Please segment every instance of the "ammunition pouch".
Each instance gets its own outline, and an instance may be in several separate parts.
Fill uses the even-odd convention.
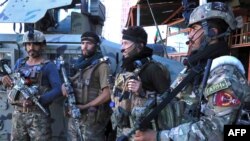
[[[111,111],[108,106],[108,105],[103,104],[103,105],[96,107],[92,107],[88,108],[86,116],[86,124],[89,124],[90,126],[97,123],[104,125],[109,122],[107,121],[110,119]],[[84,115],[83,113],[82,115]]]
[[[111,117],[112,125],[113,129],[115,129],[117,127],[121,128],[128,127],[129,127],[129,112],[128,112],[121,107],[119,107],[115,109],[114,108],[113,113]]]
[[[86,122],[85,123],[90,126],[96,123],[97,119],[97,117],[98,109],[95,107],[90,107],[89,109],[88,107],[86,118]]]
[[[193,104],[189,105],[185,103],[184,102],[185,107],[184,114],[184,119],[188,121],[199,120],[197,118],[199,117],[196,117],[197,113],[197,112],[201,112],[197,110],[198,105],[197,104]],[[178,106],[180,106],[179,104]]]
[[[108,123],[108,122],[110,119],[110,117],[112,113],[112,108],[111,110],[108,103],[104,103],[106,104],[103,104],[99,106],[98,105],[97,118],[97,122],[100,123],[105,124],[103,123]]]
[[[190,121],[190,116],[192,115],[185,115],[187,105],[186,105],[184,101],[180,101],[175,98],[168,104],[167,104],[165,108],[159,113],[158,120],[158,125],[160,129],[170,129],[177,126],[182,123],[186,121],[186,122]],[[182,120],[185,119],[185,121]]]

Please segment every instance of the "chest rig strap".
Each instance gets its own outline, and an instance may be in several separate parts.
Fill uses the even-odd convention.
[[[120,77],[122,77],[123,81],[124,84],[121,86],[123,87],[117,86],[120,85],[120,82],[116,82],[114,87],[113,90],[114,97],[119,97],[119,102],[123,101],[121,100],[126,100],[131,98],[131,93],[126,90],[127,89],[126,87],[129,79],[139,79],[137,78],[142,71],[151,63],[153,62],[151,58],[148,57],[141,60],[137,60],[133,62],[135,63],[133,64],[135,67],[134,71],[127,74],[126,78],[123,74],[126,73],[123,71],[117,75],[116,80],[117,81],[121,80],[118,78]],[[123,77],[121,76],[123,75],[124,76]]]
[[[109,58],[108,57],[105,57],[98,59],[94,61],[91,65],[82,70],[80,70],[80,74],[77,76],[79,76],[78,79],[78,83],[77,87],[82,89],[83,86],[83,91],[84,93],[82,98],[83,100],[83,104],[86,104],[88,101],[89,86],[91,82],[93,74],[93,73],[98,67],[100,65],[103,63],[108,63]],[[86,73],[88,74],[85,77],[83,81],[83,74]]]
[[[30,57],[27,57],[23,58],[20,62],[20,63],[17,68],[18,68],[17,71],[18,72],[22,73],[25,77],[26,78],[32,79],[31,80],[32,84],[34,81],[34,84],[37,84],[39,92],[39,95],[43,94],[40,92],[42,92],[41,87],[42,89],[42,78],[43,72],[42,74],[42,69],[44,66],[45,65],[50,62],[50,60],[46,60],[42,61],[39,65],[35,65],[32,67],[32,71],[29,72],[25,74],[26,73],[22,71],[22,67],[23,69],[24,67],[25,66],[27,61],[29,58]],[[39,69],[37,72],[37,68],[34,67],[37,66],[39,67]]]

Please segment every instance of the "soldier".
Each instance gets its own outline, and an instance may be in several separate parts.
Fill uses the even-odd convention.
[[[81,111],[80,126],[81,131],[84,141],[105,141],[105,128],[110,118],[110,114],[111,112],[107,102],[110,100],[110,83],[109,79],[111,72],[108,61],[99,51],[100,39],[95,33],[91,32],[84,32],[81,37],[81,44],[82,56],[73,67],[79,71],[71,78],[72,86],[74,90],[77,104]],[[72,117],[70,117],[68,124],[68,141],[75,141],[79,140],[79,136]],[[68,96],[64,85],[62,86],[63,95]]]
[[[157,99],[158,96],[163,93],[169,88],[170,82],[170,75],[167,69],[162,65],[152,60],[152,49],[146,46],[147,42],[147,34],[143,28],[138,26],[134,26],[123,30],[122,43],[122,49],[123,59],[121,72],[116,76],[115,84],[113,88],[112,101],[110,105],[113,110],[112,118],[113,129],[117,129],[117,137],[119,137],[123,134],[126,135],[134,125],[134,121],[139,119],[143,117],[143,113],[145,108],[145,102],[148,100]],[[155,128],[160,128],[157,124],[153,124]],[[158,119],[154,120],[157,121]]]
[[[28,55],[28,57],[23,58],[19,58],[16,63],[14,69],[15,74],[20,74],[20,77],[24,78],[25,82],[28,82],[23,85],[15,84],[15,80],[8,75],[2,76],[2,82],[4,86],[12,88],[8,96],[10,101],[14,106],[14,110],[12,116],[12,122],[11,141],[27,141],[32,140],[43,141],[52,140],[51,120],[50,116],[45,114],[46,112],[49,113],[49,106],[55,99],[61,95],[61,82],[59,74],[54,63],[46,59],[41,53],[46,45],[45,35],[41,32],[36,30],[31,30],[24,33],[23,38],[23,44]],[[43,111],[36,105],[36,101],[32,101],[33,97],[28,98],[23,95],[27,92],[29,92],[37,97],[38,101],[41,105],[47,111]]]
[[[191,14],[189,24],[190,31],[188,36],[189,38],[189,56],[186,64],[188,68],[186,72],[187,76],[190,70],[195,68],[209,66],[207,62],[208,59],[212,59],[212,66],[207,72],[211,74],[202,73],[203,77],[197,76],[189,83],[186,86],[177,96],[179,100],[175,102],[175,105],[180,104],[179,109],[175,109],[175,111],[181,110],[183,114],[179,123],[177,123],[176,127],[156,132],[151,130],[143,131],[137,131],[134,139],[137,141],[159,141],[180,140],[184,141],[191,140],[189,141],[198,140],[211,140],[218,141],[223,140],[223,135],[224,125],[236,124],[239,120],[238,114],[241,115],[244,106],[249,99],[247,81],[244,75],[245,75],[244,67],[238,59],[232,56],[229,56],[229,48],[225,39],[230,31],[240,27],[240,18],[235,18],[230,7],[223,3],[219,2],[213,2],[211,3],[207,3],[196,8]],[[208,78],[207,85],[202,85],[202,78]],[[204,93],[202,90],[204,87]]]

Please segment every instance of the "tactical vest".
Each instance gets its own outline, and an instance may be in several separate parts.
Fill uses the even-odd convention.
[[[133,72],[124,72],[120,73],[116,76],[114,88],[113,86],[113,93],[112,97],[114,102],[115,102],[115,107],[122,107],[125,111],[130,112],[134,106],[142,105],[141,103],[137,103],[137,104],[131,102],[135,99],[134,94],[133,94],[128,90],[127,85],[129,80],[132,79],[138,79],[139,73],[143,70],[151,63],[153,62],[149,61],[148,61],[140,67],[136,68]]]
[[[106,58],[101,58],[99,60],[82,70],[79,70],[76,75],[70,78],[71,79],[75,94],[77,104],[86,104],[93,100],[101,94],[101,92],[100,88],[96,88],[92,86],[96,85],[92,83],[95,70],[97,70],[100,65],[104,63],[108,63],[108,59]],[[109,113],[110,113],[108,110],[109,108],[107,104],[103,104],[96,107],[91,107],[87,110],[94,110],[94,117],[91,117],[94,122],[103,120],[107,118]],[[86,113],[82,113],[83,117],[86,118]],[[80,112],[89,112],[85,110],[84,110]],[[101,77],[103,76],[98,76]]]
[[[100,65],[103,63],[107,63],[107,60],[105,60],[102,58],[103,59],[98,59],[100,60],[96,63],[90,65],[83,70],[80,69],[75,76],[74,76],[70,78],[73,83],[73,85],[76,95],[75,94],[76,98],[78,104],[86,104],[91,101],[95,99],[100,93],[100,89],[96,89],[91,87],[90,84],[92,81],[93,77],[93,73],[98,67]]]
[[[197,120],[194,117],[194,112],[196,112],[197,107],[195,107],[199,104],[198,102],[198,98],[193,91],[193,85],[190,83],[178,94],[176,98],[175,98],[168,104],[166,106],[161,112],[159,118],[160,116],[160,124],[161,122],[160,128],[165,129],[170,129],[182,123],[184,123]],[[180,78],[178,79],[182,79],[184,78]]]
[[[42,74],[42,69],[44,66],[45,65],[51,61],[47,60],[46,60],[41,63],[42,64],[31,66],[25,66],[26,63],[28,59],[28,57],[21,59],[19,66],[18,64],[16,71],[15,69],[15,73],[20,73],[22,77],[23,77],[29,82],[28,86],[30,87],[32,86],[36,86],[38,93],[35,94],[38,96],[38,97],[43,94],[50,89],[50,85],[49,84],[45,85],[42,85],[42,78],[43,72]],[[17,93],[18,94],[12,94],[14,95],[12,98],[11,93],[9,93],[9,97],[13,99],[10,100],[13,102],[16,100],[24,100],[24,98],[21,94]]]
[[[122,127],[131,127],[133,123],[132,122],[139,118],[141,117],[139,116],[143,116],[144,110],[145,109],[144,105],[148,99],[149,94],[156,96],[156,93],[154,92],[145,91],[145,94],[141,95],[142,94],[134,94],[129,91],[127,87],[128,80],[133,79],[138,79],[138,76],[149,64],[154,63],[158,63],[151,60],[149,60],[149,61],[145,63],[140,67],[136,68],[133,72],[127,72],[121,73],[116,76],[115,84],[113,88],[113,93],[111,96],[112,101],[115,103],[113,108],[112,120],[113,128],[117,127],[115,126]],[[160,65],[162,69],[166,69],[164,66]]]

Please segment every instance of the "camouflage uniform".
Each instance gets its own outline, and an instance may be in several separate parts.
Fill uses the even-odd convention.
[[[244,67],[238,59],[234,57],[224,55],[213,59],[212,65],[205,90],[203,94],[204,97],[203,104],[199,105],[200,99],[198,95],[201,90],[201,83],[196,89],[194,83],[193,83],[185,87],[178,96],[178,100],[171,103],[174,106],[179,105],[176,107],[178,112],[183,114],[173,115],[179,118],[174,125],[175,127],[168,130],[164,130],[157,133],[157,140],[162,141],[166,141],[170,140],[181,141],[204,140],[214,140],[218,141],[223,140],[224,125],[229,125],[237,123],[239,115],[243,109],[245,102],[249,102],[250,97],[249,92],[249,87],[245,75]],[[224,4],[219,2],[209,3],[200,6],[194,10],[190,17],[189,25],[195,24],[204,20],[215,18],[223,19],[228,24],[230,29],[234,29],[240,26],[235,20],[232,12],[230,8]],[[199,117],[194,116],[196,109],[201,105],[201,111],[203,115]],[[186,74],[182,74],[181,78],[177,78],[180,82]],[[218,43],[214,43],[216,47],[219,48]],[[216,38],[215,35],[208,37],[211,38]],[[204,28],[205,36],[207,31]],[[208,45],[207,48],[212,47]]]
[[[111,98],[114,103],[113,112],[111,119],[112,119],[113,128],[117,128],[117,137],[120,137],[122,135],[126,135],[130,132],[133,127],[135,123],[134,122],[144,117],[143,113],[145,108],[145,103],[149,100],[155,99],[155,98],[160,96],[169,86],[163,84],[170,83],[170,77],[166,67],[151,60],[149,62],[144,64],[141,68],[137,68],[134,72],[124,72],[117,74],[114,88],[113,93]],[[135,94],[129,91],[127,87],[127,81],[132,78],[136,75],[135,73],[139,73],[140,79],[141,79],[145,95]],[[166,128],[162,122],[160,116],[159,116],[157,124],[155,121],[151,126],[155,129],[159,126],[159,128]],[[137,69],[141,69],[141,71],[137,72]],[[122,95],[124,96],[120,102],[120,100]],[[154,71],[155,75],[151,73]],[[158,80],[158,82],[155,81]]]
[[[1,106],[0,111],[1,114],[0,119],[0,140],[3,141],[10,140],[10,136],[11,136],[10,132],[12,127],[7,125],[11,125],[11,121],[12,119],[11,115],[13,110],[13,107],[8,103],[8,99],[6,95],[6,91],[5,93],[4,89],[0,88],[1,89],[0,96],[0,102]]]
[[[101,90],[106,87],[109,87],[110,83],[109,80],[110,74],[110,70],[109,66],[106,62],[102,62],[90,67],[86,67],[84,70],[80,71],[74,76],[72,78],[74,90],[76,94],[76,99],[78,104],[86,104],[93,100],[100,94],[100,90]],[[82,110],[81,113],[82,117],[80,119],[80,126],[84,141],[104,141],[105,139],[105,127],[106,127],[110,117],[110,111],[107,103],[95,107],[91,107],[85,110]],[[77,141],[78,137],[73,118],[69,118],[68,127],[68,140],[71,141]]]
[[[231,56],[223,56],[213,60],[213,63],[207,85],[204,95],[208,102],[204,106],[203,112],[205,115],[200,118],[197,122],[192,115],[182,115],[181,121],[176,124],[185,123],[169,130],[165,130],[160,133],[160,137],[161,141],[170,140],[170,139],[175,140],[223,140],[223,133],[224,125],[229,124],[233,124],[237,119],[237,114],[242,107],[246,99],[249,99],[250,95],[248,94],[249,88],[245,77],[244,76],[244,69],[241,63],[235,58]],[[187,113],[191,108],[189,107],[197,107],[199,99],[195,95],[189,95],[193,93],[188,85],[186,90],[182,91],[182,93],[178,95],[180,99],[179,103],[174,103],[179,105],[179,109],[183,109],[182,113]],[[230,60],[236,62],[234,64],[226,62],[223,60]],[[217,65],[213,64],[220,63]]]
[[[137,121],[142,119],[145,115],[145,110],[147,101],[157,101],[160,95],[166,91],[169,87],[171,81],[169,72],[166,67],[159,63],[152,60],[153,50],[146,46],[147,42],[147,33],[143,28],[138,26],[133,26],[135,27],[130,27],[122,31],[123,34],[122,39],[121,51],[123,54],[123,59],[121,72],[117,75],[115,80],[115,84],[111,98],[112,102],[111,106],[113,111],[113,113],[111,117],[113,129],[117,129],[117,137],[120,137],[122,135],[127,135],[135,125]],[[157,125],[163,125],[160,123],[158,124],[157,117],[151,125],[150,123],[148,128],[159,129]],[[150,108],[154,108],[157,104],[157,102],[153,103]]]
[[[12,115],[12,141],[27,141],[29,140],[27,136],[27,134],[30,136],[31,140],[43,141],[47,141],[52,139],[52,131],[50,126],[51,122],[51,119],[47,117],[46,116],[43,112],[40,111],[40,109],[37,109],[37,111],[35,111],[27,113],[23,113],[15,109]]]
[[[14,110],[12,114],[12,122],[11,141],[26,141],[30,140],[43,141],[52,140],[51,120],[50,116],[45,114],[38,106],[34,104],[27,106],[23,106],[23,101],[25,101],[25,97],[21,93],[21,91],[17,91],[13,89],[11,89],[8,94],[9,102],[14,105]],[[36,98],[37,96],[39,102],[47,111],[49,114],[49,106],[51,102],[61,94],[60,88],[61,84],[59,74],[54,63],[47,60],[40,63],[42,64],[33,65],[29,65],[25,62],[30,58],[21,58],[17,60],[16,64],[14,69],[15,73],[20,73],[22,77],[29,81],[26,85],[30,88],[33,86],[38,86],[35,88],[33,87],[34,93],[29,91],[30,95],[34,94]],[[34,32],[29,35],[27,35],[31,33],[27,32],[24,34],[23,41],[24,44],[28,42],[46,43],[44,35],[40,31],[34,30]],[[46,100],[44,99],[46,96]]]

